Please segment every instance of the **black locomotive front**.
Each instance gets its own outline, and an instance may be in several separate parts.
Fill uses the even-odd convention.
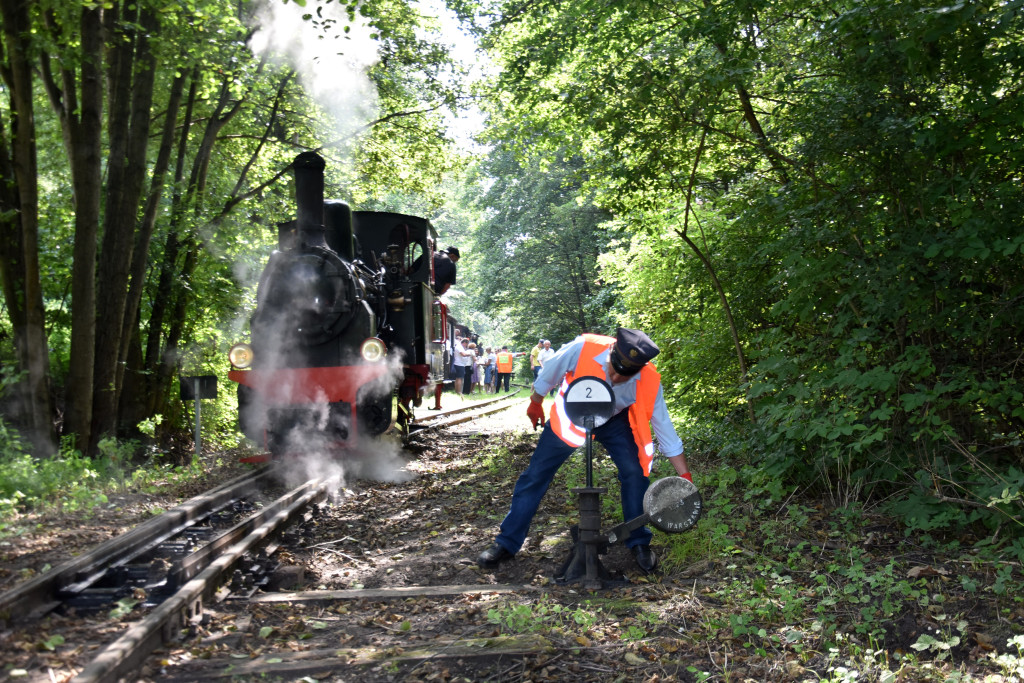
[[[298,219],[279,225],[279,244],[263,272],[257,292],[257,308],[251,319],[251,344],[236,345],[230,353],[234,368],[228,376],[239,384],[239,421],[242,432],[274,453],[319,451],[349,444],[360,436],[381,434],[393,421],[393,399],[396,387],[404,408],[421,396],[442,369],[438,351],[443,343],[443,326],[433,324],[445,314],[429,287],[431,259],[435,233],[427,220],[399,214],[352,212],[343,201],[324,201],[324,160],[315,153],[302,153],[294,161]]]

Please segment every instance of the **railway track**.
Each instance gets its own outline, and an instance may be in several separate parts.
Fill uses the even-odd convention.
[[[517,397],[518,393],[507,393],[501,397],[472,403],[453,409],[417,416],[416,420],[411,423],[408,439],[419,438],[435,430],[469,422],[496,413],[506,410],[511,406],[512,400]],[[521,385],[515,385],[518,389]]]
[[[95,589],[113,574],[130,575],[132,562],[144,557],[153,557],[153,551],[177,537],[182,537],[188,529],[195,529],[267,481],[272,469],[265,467],[234,479],[139,525],[127,533],[114,537],[91,550],[48,571],[0,596],[0,617],[4,622],[15,623],[41,618],[61,605],[90,594],[98,599],[101,589]],[[178,554],[175,571],[165,571],[165,577],[187,579],[197,572],[206,552],[197,556]],[[76,607],[84,607],[80,599]]]
[[[243,533],[220,546],[218,553],[206,567],[171,596],[110,644],[73,679],[74,683],[90,683],[113,682],[137,670],[150,654],[163,644],[166,636],[175,632],[188,621],[197,622],[202,616],[203,602],[212,599],[228,574],[245,555],[254,551],[276,531],[293,520],[309,506],[327,498],[330,482],[323,480],[311,480],[286,493],[253,517]]]
[[[271,467],[266,467],[226,483],[132,529],[0,596],[0,615],[7,624],[22,626],[58,610],[80,614],[110,608],[120,597],[133,596],[152,610],[110,643],[72,680],[80,683],[118,680],[134,671],[169,636],[185,624],[201,619],[204,601],[209,601],[224,584],[231,583],[233,592],[250,596],[259,586],[250,577],[253,572],[265,578],[274,565],[266,558],[275,548],[256,554],[273,536],[303,515],[310,507],[324,500],[337,483],[326,479],[314,479],[297,486],[258,509],[245,501],[260,489],[276,485]],[[242,570],[243,558],[250,558]]]

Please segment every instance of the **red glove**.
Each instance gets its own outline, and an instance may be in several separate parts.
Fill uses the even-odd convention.
[[[543,401],[537,402],[531,400],[527,411],[527,415],[530,419],[535,430],[544,423],[544,418]]]

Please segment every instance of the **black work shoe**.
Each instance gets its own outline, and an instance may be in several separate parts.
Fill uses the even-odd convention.
[[[481,553],[478,558],[478,564],[481,568],[490,569],[497,568],[501,562],[512,559],[515,555],[497,543],[493,543],[492,545]]]
[[[657,565],[657,559],[655,554],[651,549],[649,545],[638,545],[631,548],[638,567],[646,573],[652,572]]]

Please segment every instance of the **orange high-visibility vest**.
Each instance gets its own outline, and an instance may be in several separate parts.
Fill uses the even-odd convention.
[[[511,373],[513,370],[513,354],[506,352],[501,352],[496,355],[497,372],[502,373]]]
[[[560,387],[559,393],[550,412],[550,425],[555,434],[570,446],[579,447],[585,444],[586,434],[584,429],[573,424],[565,412],[565,392],[574,379],[583,376],[592,376],[608,381],[603,364],[596,361],[596,357],[616,341],[613,337],[584,333],[585,342],[582,348],[574,371],[567,372]],[[660,375],[653,364],[648,363],[641,369],[636,388],[636,400],[628,409],[629,420],[638,448],[638,458],[645,475],[649,476],[654,453],[654,447],[650,424],[660,384]]]

